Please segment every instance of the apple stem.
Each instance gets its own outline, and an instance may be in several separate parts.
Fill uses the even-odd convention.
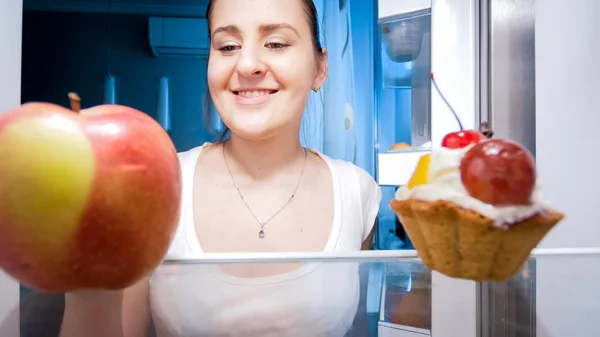
[[[69,100],[70,100],[71,110],[75,112],[75,113],[79,113],[81,109],[81,98],[77,94],[72,92],[68,94]]]
[[[434,78],[434,77],[433,73],[430,73],[430,78],[433,84],[435,89],[442,99],[446,105],[450,110],[454,116],[459,126],[461,131],[464,130],[463,126],[457,114],[445,97],[440,90]]]

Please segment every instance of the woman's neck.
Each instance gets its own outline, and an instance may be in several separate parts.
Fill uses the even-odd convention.
[[[225,147],[225,151],[228,161],[233,161],[238,168],[248,174],[257,179],[265,178],[288,167],[297,165],[298,161],[304,158],[305,153],[298,137],[291,137],[282,134],[280,137],[264,140],[251,141],[232,135],[223,146]]]

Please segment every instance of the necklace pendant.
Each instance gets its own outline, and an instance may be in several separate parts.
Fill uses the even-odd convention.
[[[263,230],[261,229],[258,234],[259,239],[260,238],[264,238],[265,234]]]

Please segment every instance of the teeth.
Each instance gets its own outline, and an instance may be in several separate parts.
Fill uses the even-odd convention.
[[[239,94],[240,96],[249,98],[262,96],[270,94],[269,93],[269,91],[263,90],[260,90],[256,91],[240,91]]]

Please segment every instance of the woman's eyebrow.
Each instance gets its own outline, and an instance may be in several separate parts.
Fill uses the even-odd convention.
[[[278,30],[283,29],[287,29],[292,30],[299,38],[299,34],[297,31],[292,25],[285,23],[279,23],[275,24],[266,24],[260,25],[259,29],[263,34],[266,33],[271,33]]]
[[[213,31],[212,36],[213,37],[217,34],[222,32],[227,33],[233,35],[240,35],[240,29],[235,25],[229,25],[225,26],[219,27]]]
[[[299,33],[292,25],[285,23],[277,23],[275,24],[263,24],[259,26],[259,30],[262,34],[266,34],[271,33],[278,30],[284,29],[288,29],[292,31],[299,37]],[[212,34],[212,37],[219,33],[225,33],[238,36],[241,35],[241,30],[235,25],[228,25],[226,26],[222,26],[215,29]]]

